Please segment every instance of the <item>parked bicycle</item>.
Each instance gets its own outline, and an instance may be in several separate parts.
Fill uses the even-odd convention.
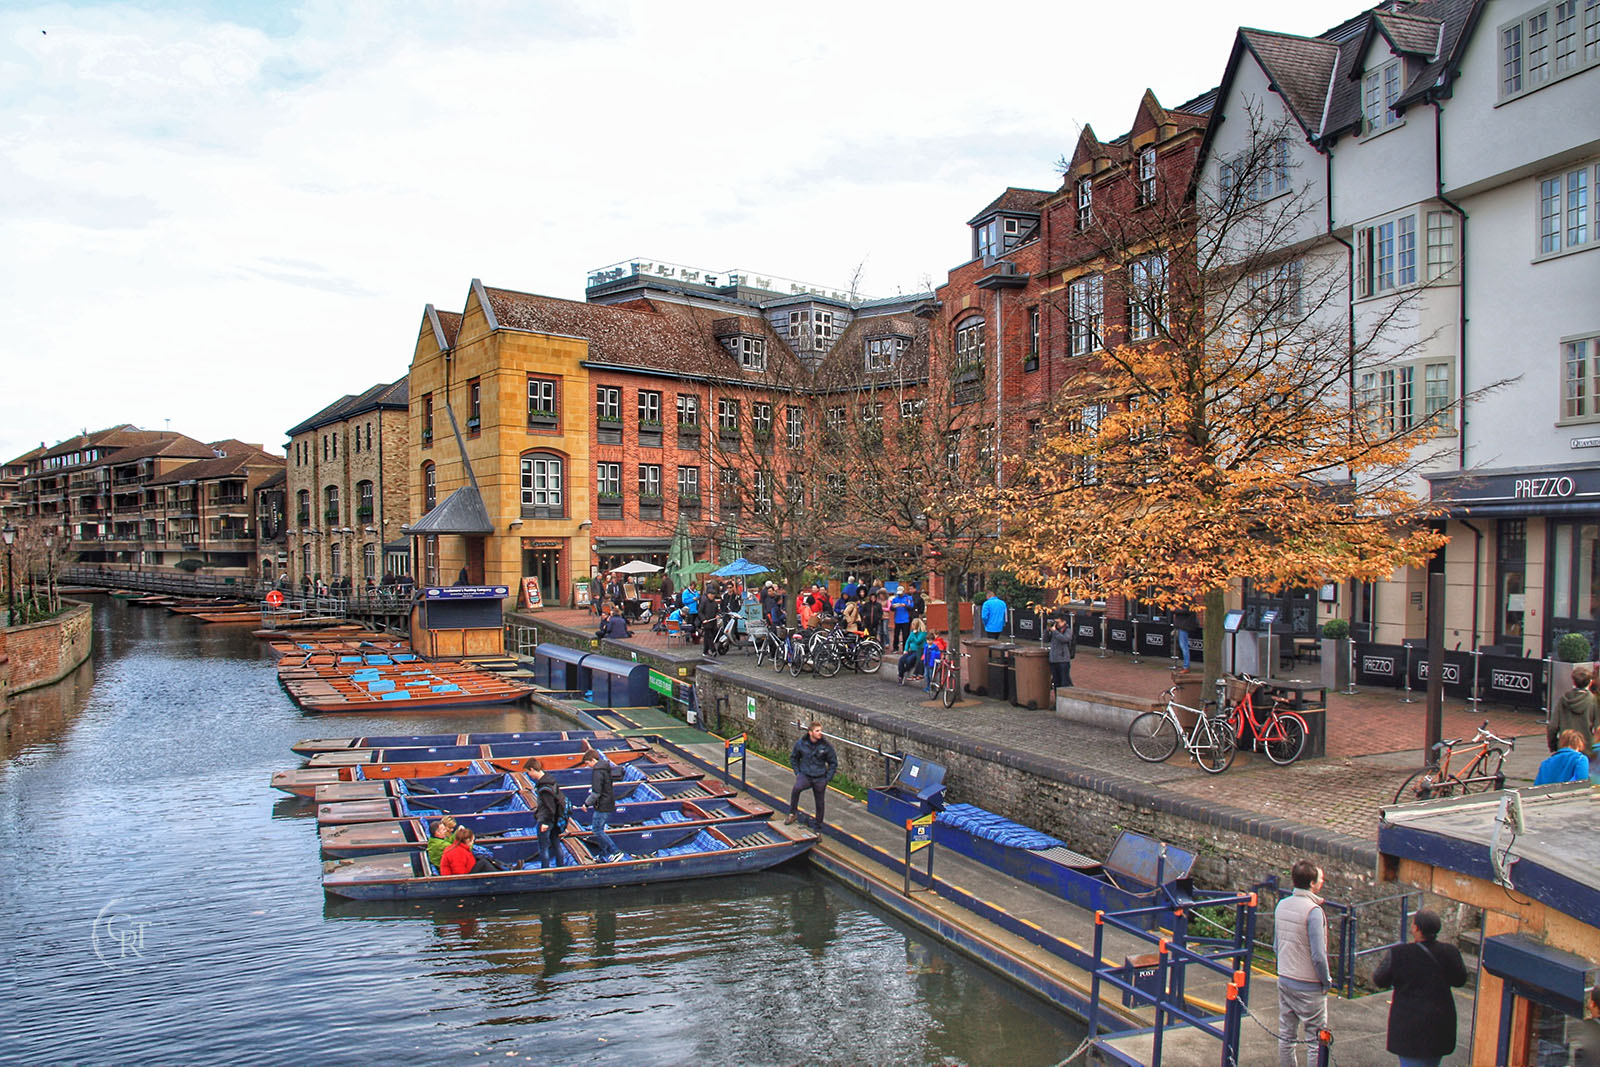
[[[834,677],[842,669],[843,660],[827,635],[829,631],[819,628],[792,635],[787,643],[785,661],[792,676],[797,678],[804,670],[812,670],[820,677]]]
[[[756,662],[758,668],[770,657],[776,671],[782,671],[784,650],[787,643],[788,631],[784,626],[769,627],[762,625],[758,627],[751,626]]]
[[[1239,744],[1249,741],[1262,750],[1273,763],[1284,765],[1294,762],[1303,752],[1308,734],[1308,727],[1303,717],[1289,708],[1290,699],[1280,695],[1272,696],[1270,706],[1257,710],[1252,696],[1263,684],[1262,680],[1246,675],[1240,675],[1244,693],[1224,712]]]
[[[1163,694],[1165,703],[1161,710],[1142,713],[1131,722],[1128,729],[1128,740],[1133,753],[1142,760],[1155,763],[1167,761],[1181,745],[1202,770],[1215,775],[1230,767],[1236,751],[1236,733],[1228,720],[1227,713],[1211,714],[1216,702],[1206,700],[1199,709],[1176,703],[1177,686],[1173,686]],[[1180,710],[1194,715],[1194,724],[1186,734],[1177,715]]]
[[[882,645],[874,639],[863,636],[847,629],[839,629],[832,632],[830,642],[844,664],[859,673],[875,673],[881,665],[883,657]]]
[[[1463,739],[1442,740],[1434,746],[1435,758],[1424,767],[1408,777],[1395,794],[1393,803],[1404,803],[1502,789],[1505,783],[1503,764],[1505,755],[1514,749],[1515,739],[1500,738],[1490,731],[1486,719],[1469,743],[1472,747],[1463,751],[1462,756],[1471,753],[1471,759],[1461,774],[1452,773],[1451,764],[1456,754],[1456,746],[1463,745]]]
[[[930,692],[934,698],[940,699],[946,708],[951,708],[958,699],[961,685],[960,672],[955,653],[946,650],[937,659],[930,670],[928,684]]]

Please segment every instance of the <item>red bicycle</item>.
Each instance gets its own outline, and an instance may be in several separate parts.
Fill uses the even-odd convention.
[[[1289,698],[1273,695],[1270,706],[1257,710],[1252,696],[1263,684],[1261,680],[1247,675],[1240,675],[1245,690],[1237,701],[1227,708],[1226,713],[1230,727],[1235,733],[1242,746],[1249,739],[1276,764],[1287,765],[1299,758],[1304,749],[1308,732],[1304,718],[1287,707]]]

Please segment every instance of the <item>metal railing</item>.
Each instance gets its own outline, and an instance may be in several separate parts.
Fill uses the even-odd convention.
[[[906,756],[902,753],[885,751],[881,745],[869,746],[838,735],[831,735],[824,731],[824,737],[856,749],[873,754],[884,761],[884,788],[893,782],[895,775],[893,768],[894,764],[904,762]],[[806,730],[807,724],[797,720],[789,724],[804,733]]]
[[[1329,920],[1330,945],[1329,962],[1336,989],[1348,999],[1354,993],[1358,962],[1365,957],[1386,951],[1408,942],[1411,919],[1421,904],[1422,891],[1416,890],[1351,903],[1323,899],[1322,907]],[[1363,932],[1381,928],[1382,920],[1370,917],[1371,911],[1398,902],[1398,920],[1395,940],[1358,947]],[[1286,895],[1275,875],[1251,887],[1260,896],[1278,898]],[[1271,942],[1257,942],[1257,948],[1272,949]]]

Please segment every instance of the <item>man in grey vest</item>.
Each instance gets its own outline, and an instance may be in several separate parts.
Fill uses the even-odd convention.
[[[1296,1067],[1300,1062],[1315,1063],[1315,1058],[1310,1051],[1327,1019],[1327,992],[1332,986],[1327,955],[1326,921],[1317,892],[1323,887],[1323,871],[1308,860],[1296,861],[1291,871],[1293,893],[1279,901],[1274,914],[1274,950],[1278,961],[1279,1015],[1279,1067]],[[1299,1056],[1296,1051],[1302,1024],[1305,1032],[1306,1057]]]

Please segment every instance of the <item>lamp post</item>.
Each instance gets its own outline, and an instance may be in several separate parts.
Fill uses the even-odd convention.
[[[53,584],[53,548],[55,537],[55,530],[53,526],[47,526],[43,534],[46,549],[47,565],[47,583],[46,588],[47,610],[53,613],[55,609],[55,600]]]
[[[6,548],[6,581],[7,603],[7,620],[8,626],[14,622],[15,597],[14,592],[13,559],[13,547],[17,532],[16,528],[8,522],[0,531],[0,536],[3,540]]]

